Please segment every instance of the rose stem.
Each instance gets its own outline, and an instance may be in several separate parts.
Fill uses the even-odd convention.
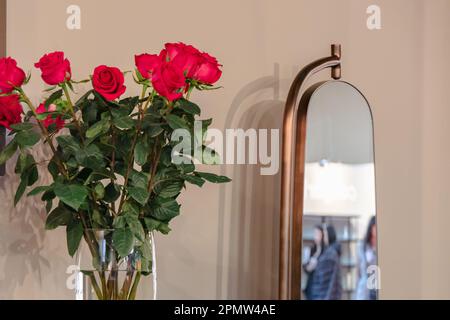
[[[66,83],[62,83],[61,86],[66,97],[70,110],[71,113],[78,131],[79,131],[81,141],[84,143],[84,138],[81,127],[80,123],[75,113],[74,106],[70,97],[70,95],[68,91]]]
[[[140,281],[141,276],[141,272],[136,272],[135,278],[129,295],[128,298],[128,300],[135,300],[136,295],[139,281]]]
[[[46,141],[50,147],[53,153],[56,157],[57,163],[57,165],[60,171],[67,179],[69,178],[68,173],[65,168],[58,156],[56,149],[52,141],[49,136],[49,134],[47,130],[40,120],[38,119],[38,115],[34,106],[31,101],[25,93],[21,88],[18,88],[19,93],[21,94],[22,98],[29,107],[33,113],[42,132]]]
[[[125,171],[124,181],[122,193],[117,212],[118,215],[120,215],[122,207],[124,203],[126,194],[126,190],[125,189],[128,183],[130,171],[134,163],[134,151],[141,128],[142,122],[144,117],[143,115],[143,111],[142,107],[143,103],[141,102],[138,107],[139,111],[138,122],[136,127],[136,131],[134,136],[130,150],[129,158],[126,173]],[[142,90],[141,97],[141,101],[144,97],[147,89],[147,85],[144,85]],[[150,95],[146,102],[145,106],[147,106],[150,99],[151,99],[152,95]]]

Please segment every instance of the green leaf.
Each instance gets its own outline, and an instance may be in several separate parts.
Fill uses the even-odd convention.
[[[179,215],[179,210],[180,206],[176,201],[172,199],[168,199],[157,197],[151,206],[153,210],[151,215],[155,218],[162,221],[168,221],[178,215]]]
[[[56,85],[52,85],[54,86],[51,86],[43,90],[44,92],[48,92],[52,91],[56,88],[58,87]]]
[[[14,138],[1,152],[0,155],[0,165],[4,164],[4,163],[14,155],[18,147],[18,145],[15,140]]]
[[[76,81],[72,79],[71,82],[77,84],[81,84],[86,83],[92,81],[89,79],[85,79],[77,81]]]
[[[118,215],[120,216],[116,216],[113,221],[113,227],[117,229],[124,228],[125,228],[126,224],[126,220],[124,215]]]
[[[149,125],[146,131],[149,136],[149,137],[153,138],[158,136],[164,131],[163,126],[162,128],[159,124],[155,124],[153,125]]]
[[[54,199],[56,196],[53,190],[54,189],[45,191],[41,198],[42,201],[46,201]]]
[[[196,185],[200,187],[202,187],[205,182],[206,181],[202,178],[194,175],[183,175],[182,177],[188,182],[192,184]]]
[[[107,101],[95,90],[93,90],[92,93],[94,94],[95,100],[101,107],[107,107]]]
[[[169,182],[164,182],[156,185],[154,192],[163,198],[170,198],[175,196],[179,194],[184,185],[183,182],[179,181],[167,181]]]
[[[133,97],[128,97],[120,100],[119,103],[121,105],[125,105],[131,108],[134,108],[139,102],[139,96],[131,96]]]
[[[86,101],[88,97],[92,94],[93,90],[92,89],[88,91],[76,101],[75,106],[79,106],[82,103]]]
[[[35,188],[28,193],[27,196],[34,196],[39,194],[40,193],[45,192],[52,189],[52,186],[39,186]]]
[[[80,165],[85,167],[94,168],[103,167],[104,163],[103,159],[103,155],[98,147],[94,144],[91,144],[86,147],[82,149],[80,149],[78,153],[74,154],[77,161]]]
[[[175,130],[176,129],[184,129],[188,130],[189,128],[185,120],[184,120],[180,117],[177,116],[173,114],[170,114],[166,116],[166,120],[170,127]]]
[[[130,186],[129,188],[128,186],[128,192],[131,197],[136,201],[142,205],[144,205],[147,203],[149,196],[149,194],[145,188],[138,187],[134,187]]]
[[[200,115],[201,111],[201,110],[199,107],[199,106],[192,102],[185,99],[179,99],[178,101],[177,99],[176,107],[180,108],[184,111],[190,114],[196,115]]]
[[[39,179],[37,167],[35,163],[33,163],[26,171],[21,174],[21,179],[27,178],[27,186],[31,186]],[[34,159],[33,160],[34,162]]]
[[[102,142],[101,141],[95,144],[99,147],[99,148],[103,154],[110,154],[114,151],[116,150],[116,146],[111,144]],[[107,136],[104,138],[108,139],[111,137]],[[101,140],[103,140],[102,138]]]
[[[171,152],[172,154],[172,148],[168,145],[164,147],[163,147],[161,151],[160,158],[160,163],[161,163],[166,166],[171,166],[172,162],[172,157]]]
[[[125,215],[130,216],[136,217],[136,219],[139,215],[139,210],[138,206],[130,201],[126,201],[123,206],[123,210],[125,214]]]
[[[66,152],[70,154],[76,154],[80,151],[80,146],[77,140],[72,136],[68,135],[63,135],[65,136],[60,136],[56,137],[59,146]]]
[[[109,183],[105,188],[105,194],[103,200],[104,201],[108,203],[111,203],[117,200],[120,195],[120,191],[118,186],[113,183]]]
[[[202,146],[202,152],[200,152],[201,158],[199,159],[198,160],[202,162],[204,164],[212,165],[219,164],[221,163],[221,159],[219,154],[214,150],[208,147],[204,146]]]
[[[168,225],[168,224],[149,217],[145,217],[144,220],[146,226],[148,230],[148,231],[152,231],[156,230],[159,231],[164,234],[168,234],[171,230]]]
[[[96,101],[88,100],[86,100],[86,101],[80,104],[80,109],[82,106],[82,117],[84,122],[90,124],[96,121],[97,120],[98,108]]]
[[[94,188],[94,192],[96,196],[97,199],[103,199],[103,198],[105,194],[105,188],[101,182],[98,182]]]
[[[125,117],[114,118],[113,121],[114,126],[122,130],[130,129],[134,127],[134,123],[133,119],[128,116],[123,116]]]
[[[94,209],[92,215],[92,219],[94,223],[95,223],[99,226],[103,228],[107,228],[108,227],[108,223],[104,216],[99,212],[99,210]]]
[[[20,183],[16,191],[14,199],[14,205],[15,207],[24,193],[28,184],[28,180],[26,177],[25,179],[21,179]]]
[[[206,180],[213,183],[226,183],[231,181],[231,179],[225,176],[220,176],[212,173],[200,172],[196,172],[197,175]]]
[[[152,126],[160,126],[161,124],[161,116],[159,112],[149,108],[145,114],[143,119],[142,122],[142,127],[143,129],[147,129]]]
[[[161,98],[163,97],[156,95],[158,96],[154,96],[150,109],[149,107],[147,110],[148,113],[151,112],[160,110],[165,107],[165,103],[166,105],[164,98]]]
[[[125,117],[129,115],[127,108],[123,107],[120,107],[120,105],[118,105],[118,108],[114,108],[110,109],[110,112],[113,118],[118,118]]]
[[[134,155],[136,163],[141,166],[145,164],[147,161],[147,159],[150,149],[147,143],[146,142],[141,140],[142,141],[138,141],[135,148]]]
[[[55,195],[63,202],[77,211],[81,205],[85,200],[88,194],[88,191],[86,187],[81,185],[77,185],[73,184],[69,185],[57,184],[54,188]]]
[[[96,123],[87,130],[86,135],[87,138],[92,138],[96,137],[101,134],[104,133],[109,130],[111,124],[110,123],[109,119],[105,118]]]
[[[192,162],[192,161],[185,157],[183,157],[186,161],[186,163],[181,163],[176,165],[176,166],[182,173],[187,174],[185,173],[190,173],[194,171],[195,171],[195,166]]]
[[[164,234],[167,235],[171,230],[171,229],[167,223],[161,223],[158,228],[158,232],[159,231]]]
[[[19,156],[16,163],[15,172],[16,174],[20,174],[24,172],[34,164],[35,164],[35,161],[32,155],[22,152]]]
[[[37,133],[32,130],[27,130],[29,131],[20,131],[16,134],[15,139],[19,146],[23,148],[34,146],[40,139],[40,137],[38,133]]]
[[[13,124],[12,123],[11,128],[15,130],[14,131],[18,132],[19,131],[24,131],[32,129],[34,127],[34,123],[24,122],[22,123]]]
[[[67,81],[69,82],[66,82],[68,88],[73,92],[74,92],[74,89],[71,81]]]
[[[93,170],[89,168],[85,168],[82,170],[86,170],[91,173],[87,176],[87,177],[84,183],[84,185],[88,185],[93,181],[98,180],[102,180],[106,178],[108,178],[114,180],[116,179],[115,175],[109,169],[105,168],[95,168],[95,171],[91,171]]]
[[[208,118],[210,119],[201,120],[202,124],[202,129],[203,135],[206,135],[206,132],[208,128],[212,123],[212,118]]]
[[[133,169],[130,173],[130,175],[129,177],[131,181],[130,185],[136,187],[138,187],[146,189],[148,185],[148,178],[149,178],[147,173],[141,172],[138,171]]]
[[[56,161],[56,157],[55,155],[49,163],[47,167],[47,168],[49,172],[52,176],[55,181],[59,174],[59,169],[57,164]]]
[[[124,257],[130,254],[134,246],[134,236],[130,229],[124,228],[119,228],[114,231],[112,239],[113,239],[113,244],[119,255],[119,256]]]
[[[38,171],[34,159],[31,155],[27,154],[21,154],[18,160],[16,167],[16,172],[21,173],[20,178],[20,183],[16,191],[14,199],[14,205],[15,207],[23,195],[25,191],[27,186],[33,185],[38,179]]]
[[[46,200],[46,205],[45,209],[46,207],[46,211],[48,214],[51,210],[53,205],[53,201],[52,200],[48,200],[47,202]]]
[[[151,261],[153,257],[152,256],[152,249],[150,244],[149,241],[143,241],[142,245],[139,248],[142,253],[142,256],[146,259]]]
[[[149,230],[147,231],[151,231],[156,230],[161,222],[152,218],[146,217],[145,216],[144,220],[146,227]]]
[[[79,165],[77,161],[74,157],[70,157],[66,162],[67,166],[73,168],[78,168]]]
[[[43,112],[38,114],[37,113],[36,118],[37,120],[41,120],[42,121],[46,119],[50,113],[48,112]]]
[[[50,213],[47,217],[45,225],[45,229],[50,230],[57,228],[58,226],[67,225],[71,222],[73,218],[73,214],[68,209],[63,206],[58,206],[52,211]]]
[[[125,217],[128,225],[135,238],[142,242],[146,241],[145,240],[145,233],[142,225],[138,218],[135,216],[130,215],[126,215]]]
[[[83,227],[81,221],[77,219],[78,220],[75,220],[67,226],[66,230],[67,234],[67,244],[69,255],[72,256],[74,255],[78,248],[83,235]]]
[[[53,92],[45,101],[45,110],[48,110],[48,108],[53,102],[62,97],[63,91],[61,88],[60,90]]]

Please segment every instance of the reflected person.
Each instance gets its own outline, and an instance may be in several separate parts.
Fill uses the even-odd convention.
[[[377,290],[369,288],[368,282],[369,278],[369,273],[368,268],[371,266],[377,266],[377,245],[376,247],[377,240],[376,219],[374,215],[370,220],[367,229],[365,237],[358,250],[358,276],[359,278],[356,290],[355,300],[377,300]]]
[[[311,249],[310,259],[302,266],[308,277],[304,293],[307,300],[340,300],[342,295],[341,273],[340,266],[340,253],[341,255],[340,245],[337,241],[336,232],[333,226],[322,225],[324,226],[315,226],[315,232],[314,243]]]

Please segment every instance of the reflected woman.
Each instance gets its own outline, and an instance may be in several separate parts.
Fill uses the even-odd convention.
[[[377,266],[377,248],[376,246],[377,240],[376,219],[374,215],[370,220],[368,226],[365,238],[358,251],[358,274],[359,278],[356,290],[355,300],[377,300],[377,289],[369,289],[368,282],[369,275],[368,268],[371,266]]]
[[[311,249],[310,259],[303,265],[304,270],[308,276],[306,287],[304,292],[307,300],[340,300],[342,295],[341,275],[340,266],[340,246],[337,240],[336,234],[334,226],[322,226],[316,226],[315,233],[314,244]]]

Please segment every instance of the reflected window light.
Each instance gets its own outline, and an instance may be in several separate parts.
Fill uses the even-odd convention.
[[[307,176],[309,178],[306,182],[306,198],[317,201],[323,201],[324,203],[328,203],[336,201],[346,201],[355,202],[357,199],[357,190],[355,186],[346,182],[352,179],[347,173],[344,166],[339,163],[331,163],[326,159],[322,159],[314,166],[307,169],[310,171]]]

